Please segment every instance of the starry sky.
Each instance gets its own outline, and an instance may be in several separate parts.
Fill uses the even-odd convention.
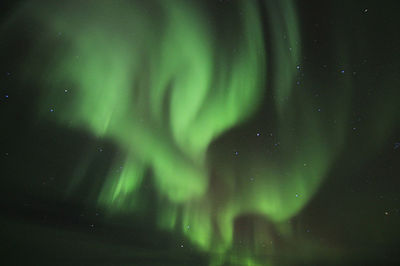
[[[399,2],[361,1],[236,0],[67,1],[3,1],[0,5],[0,116],[2,123],[0,134],[1,186],[0,231],[5,253],[0,262],[5,265],[190,265],[231,266],[330,265],[399,265],[400,228],[400,67]]]

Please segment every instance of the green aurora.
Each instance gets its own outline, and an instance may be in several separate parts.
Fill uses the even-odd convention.
[[[41,84],[41,101],[38,105],[38,117],[58,124],[70,130],[86,131],[100,139],[105,139],[117,145],[124,155],[114,160],[112,169],[98,193],[87,194],[87,200],[107,209],[110,217],[117,213],[145,211],[141,190],[144,179],[151,175],[158,195],[157,223],[160,229],[172,232],[178,230],[199,250],[210,254],[210,265],[273,265],[266,257],[275,253],[273,247],[266,250],[257,244],[271,241],[271,229],[256,219],[252,222],[253,230],[243,237],[252,243],[246,247],[238,248],[235,244],[239,238],[235,229],[235,221],[247,215],[256,215],[269,221],[283,237],[290,238],[291,228],[287,221],[301,211],[313,197],[339,154],[344,148],[351,95],[351,83],[347,81],[331,104],[333,110],[339,102],[341,107],[335,114],[335,128],[327,127],[321,115],[312,111],[314,101],[305,95],[294,97],[295,80],[302,55],[299,22],[293,1],[237,1],[236,7],[219,19],[216,12],[209,12],[201,1],[103,1],[78,3],[73,1],[64,4],[27,2],[11,17],[6,26],[17,25],[23,17],[44,30],[31,46],[24,65],[27,81],[34,80]],[[267,94],[273,94],[280,153],[276,159],[256,155],[243,157],[240,161],[215,159],[219,156],[211,144],[220,137],[249,120],[257,111]],[[386,135],[385,130],[393,125],[396,118],[391,107],[380,108],[387,116],[380,126],[369,130],[377,137],[371,146],[378,145]],[[90,155],[77,169],[66,192],[66,196],[74,193],[85,179],[90,159]],[[45,67],[40,76],[34,66],[44,61]],[[274,60],[270,62],[267,51],[272,51]],[[268,73],[274,76],[275,83],[270,83]],[[61,93],[66,88],[68,97]]]

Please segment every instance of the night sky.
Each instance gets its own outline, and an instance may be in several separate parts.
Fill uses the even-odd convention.
[[[31,1],[1,1],[0,32],[0,152],[1,168],[0,205],[1,265],[197,265],[201,266],[400,265],[400,5],[397,1],[199,0]]]

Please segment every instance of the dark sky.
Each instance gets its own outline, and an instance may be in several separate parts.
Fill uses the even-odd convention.
[[[311,199],[301,211],[286,221],[294,231],[290,238],[281,238],[277,232],[271,232],[277,248],[272,257],[273,265],[400,265],[400,223],[400,76],[400,3],[394,1],[295,1],[302,50],[295,87],[290,104],[293,111],[310,107],[322,115],[323,138],[335,145],[338,141],[331,123],[339,113],[348,117],[344,125],[344,139],[338,152],[332,160],[324,180]],[[38,114],[42,88],[23,74],[37,31],[24,31],[32,26],[22,20],[15,26],[6,25],[7,17],[13,14],[21,1],[2,1],[0,5],[1,15],[0,64],[0,152],[2,184],[0,188],[0,230],[3,246],[2,265],[209,265],[212,252],[201,251],[178,230],[164,231],[157,227],[157,214],[164,206],[157,205],[158,195],[152,177],[152,171],[148,171],[140,193],[144,208],[136,212],[109,213],[89,200],[99,192],[114,159],[123,155],[118,146],[110,140],[96,138],[89,132],[73,130],[41,118]],[[271,47],[266,52],[268,62],[265,86],[270,88],[254,115],[241,124],[218,137],[210,146],[209,154],[217,173],[219,165],[236,163],[231,151],[240,150],[239,156],[258,153],[254,156],[274,157],[274,145],[279,141],[273,137],[257,138],[256,131],[263,137],[275,132],[279,124],[274,106],[276,99],[273,88],[282,81],[275,64],[279,57]],[[222,23],[225,12],[237,12],[237,1],[209,1],[205,4],[217,18],[210,23]],[[254,222],[259,220],[267,227],[273,223],[256,215],[240,216],[235,222],[235,231],[239,236],[246,233]],[[82,182],[68,195],[64,192],[72,186],[70,176],[76,175],[79,167],[84,162],[88,162],[88,169]],[[291,136],[301,142],[302,134],[295,138],[297,130],[307,125],[294,118]],[[267,47],[271,25],[265,20],[266,12],[261,10]],[[279,161],[291,160],[291,154],[279,153]],[[230,158],[222,162],[221,154],[229,154]],[[29,67],[40,69],[40,63]],[[227,262],[223,265],[243,265]],[[259,147],[270,147],[266,151]]]

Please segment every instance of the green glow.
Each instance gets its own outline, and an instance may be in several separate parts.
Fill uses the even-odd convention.
[[[44,34],[32,50],[32,57],[26,60],[32,63],[40,61],[38,57],[49,44],[58,42],[58,47],[48,57],[52,57],[45,74],[39,78],[46,90],[42,106],[55,105],[57,111],[53,114],[44,109],[41,115],[76,130],[84,130],[98,137],[110,140],[128,155],[123,162],[119,161],[110,173],[96,199],[99,205],[108,208],[112,212],[138,211],[143,206],[137,202],[146,173],[151,172],[160,199],[157,225],[163,229],[173,231],[179,226],[183,234],[200,249],[211,252],[211,265],[220,265],[227,262],[242,265],[271,265],[269,261],[253,259],[253,254],[262,254],[261,249],[235,251],[233,247],[235,236],[234,225],[236,218],[250,214],[257,214],[275,223],[276,228],[284,235],[290,235],[291,230],[283,223],[298,213],[314,195],[343,144],[346,109],[337,117],[337,127],[330,132],[322,126],[321,117],[313,112],[312,101],[303,95],[301,109],[293,109],[292,91],[296,69],[301,53],[297,18],[292,1],[265,1],[266,11],[271,26],[270,43],[276,57],[272,72],[278,78],[274,88],[278,122],[278,134],[280,141],[280,155],[284,160],[248,156],[235,163],[221,161],[221,167],[211,169],[209,149],[211,143],[224,133],[246,121],[258,108],[265,92],[267,58],[261,21],[261,7],[257,1],[240,1],[241,16],[229,18],[239,24],[228,45],[209,22],[210,16],[201,4],[196,5],[193,1],[172,1],[155,1],[154,5],[147,6],[140,1],[128,3],[121,1],[96,1],[96,5],[84,4],[77,9],[75,5],[38,7],[33,2],[24,7],[34,14],[34,21],[45,29]],[[210,189],[211,170],[214,170],[223,191],[221,198]],[[257,243],[268,240],[269,234],[260,224],[253,233]],[[76,187],[85,175],[85,166],[81,166],[71,183]],[[70,89],[67,96],[59,96],[67,85]],[[255,177],[255,182],[248,182],[248,177]],[[326,141],[333,134],[335,141]]]
[[[121,171],[115,172],[109,176],[104,185],[101,193],[99,197],[99,202],[104,205],[108,205],[113,206],[112,210],[116,210],[134,208],[136,202],[132,199],[132,195],[135,195],[135,191],[140,187],[143,177],[144,173],[144,168],[140,161],[128,157],[127,162]]]

